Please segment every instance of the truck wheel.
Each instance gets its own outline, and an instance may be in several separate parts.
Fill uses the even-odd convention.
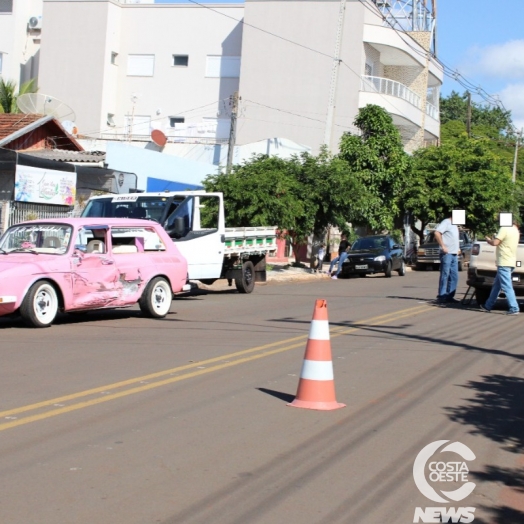
[[[478,304],[485,304],[485,303],[488,299],[490,295],[490,290],[488,289],[483,289],[477,288],[475,291],[475,298]]]
[[[24,298],[20,308],[20,314],[25,324],[31,327],[41,328],[50,326],[56,317],[58,310],[58,297],[55,289],[49,281],[43,280],[33,284]]]
[[[415,268],[416,271],[423,271],[421,270],[425,269],[425,265],[421,263],[416,263]]]
[[[463,271],[463,264],[462,262],[458,262],[458,271],[461,272]]]
[[[166,316],[171,306],[172,300],[172,291],[170,286],[166,279],[162,277],[156,277],[150,281],[143,293],[139,301],[139,307],[144,315],[151,318],[162,318]]]
[[[250,293],[253,291],[255,284],[255,275],[254,266],[252,262],[248,260],[243,263],[242,268],[242,273],[241,277],[235,278],[235,283],[237,290],[241,293]]]

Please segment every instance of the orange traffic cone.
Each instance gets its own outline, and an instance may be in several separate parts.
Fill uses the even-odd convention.
[[[327,307],[327,301],[319,298],[316,302],[307,344],[296,397],[288,406],[320,410],[333,410],[346,406],[336,401],[330,340]]]

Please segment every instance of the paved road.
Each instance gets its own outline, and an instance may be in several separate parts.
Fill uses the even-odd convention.
[[[461,441],[477,455],[470,465],[469,480],[478,484],[471,495],[452,507],[476,507],[475,523],[524,523],[524,356],[522,338],[524,318],[482,313],[472,307],[436,307],[427,301],[434,298],[438,273],[412,272],[404,277],[333,280],[260,286],[251,296],[223,291],[177,298],[167,319],[158,321],[141,318],[138,311],[130,310],[64,316],[49,330],[29,330],[10,320],[0,319],[0,348],[3,364],[0,371],[0,523],[5,524],[338,524],[413,523],[415,508],[446,506],[426,499],[416,488],[412,473],[414,459],[423,447],[437,440]],[[315,299],[328,300],[337,400],[348,406],[328,413],[285,406],[295,395]],[[462,485],[438,484],[444,491]],[[465,274],[461,274],[461,293],[465,291]]]

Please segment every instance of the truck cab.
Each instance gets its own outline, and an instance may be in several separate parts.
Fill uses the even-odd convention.
[[[432,266],[437,270],[440,266],[440,257],[439,255],[440,249],[439,245],[434,236],[434,231],[429,231],[425,237],[423,242],[419,247],[417,251],[416,266],[416,270],[422,270]],[[463,271],[464,267],[469,264],[473,242],[470,233],[465,230],[459,230],[460,251],[458,259],[458,267],[459,271]]]
[[[188,192],[135,193],[92,197],[88,202],[81,217],[103,217],[136,218],[156,221],[162,225],[168,234],[177,244],[178,249],[187,260],[189,278],[199,280],[217,278],[221,273],[224,255],[225,229],[223,198],[222,193],[208,193],[204,191],[186,191]]]
[[[198,280],[205,284],[212,284],[215,280],[225,278],[231,286],[233,281],[240,293],[251,293],[256,282],[266,282],[266,255],[276,252],[276,227],[253,227],[225,228],[224,194],[207,192],[203,191],[170,191],[154,193],[136,193],[96,196],[89,198],[81,217],[110,217],[152,220],[161,224],[188,262],[188,280]]]

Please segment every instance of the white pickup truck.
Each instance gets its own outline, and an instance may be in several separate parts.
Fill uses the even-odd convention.
[[[168,233],[188,262],[188,280],[198,280],[205,284],[210,284],[219,279],[227,279],[230,286],[234,280],[239,293],[252,293],[256,282],[266,282],[266,256],[276,252],[276,227],[257,227],[225,228],[223,193],[210,193],[203,191],[168,191],[156,193],[135,193],[112,195],[94,196],[89,199],[81,217],[127,217],[153,220],[160,223]]]
[[[496,262],[496,247],[490,245],[484,241],[476,241],[473,245],[471,251],[471,256],[468,269],[467,284],[475,289],[475,295],[476,299],[479,304],[484,304],[489,297],[495,276],[497,271]],[[517,266],[512,275],[513,285],[516,296],[524,296],[524,236],[521,235],[517,251]]]

